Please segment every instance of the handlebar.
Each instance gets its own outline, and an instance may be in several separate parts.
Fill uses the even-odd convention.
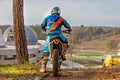
[[[62,30],[63,33],[71,34],[69,30]]]
[[[62,32],[67,34],[71,34],[70,30],[62,30]],[[42,30],[42,33],[45,33],[46,31],[47,30]]]

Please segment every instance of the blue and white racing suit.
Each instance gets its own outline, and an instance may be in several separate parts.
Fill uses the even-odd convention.
[[[43,30],[45,30],[47,35],[45,44],[44,49],[44,55],[47,55],[49,52],[49,47],[50,39],[56,36],[60,37],[63,42],[67,42],[67,41],[66,37],[62,34],[61,29],[62,25],[68,29],[68,31],[71,31],[71,27],[68,22],[64,19],[56,28],[55,30],[49,32],[48,30],[50,30],[50,29],[57,20],[61,18],[62,17],[56,14],[53,14],[48,16],[42,21],[41,26]]]

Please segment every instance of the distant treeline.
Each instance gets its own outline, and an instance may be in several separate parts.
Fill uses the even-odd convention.
[[[82,25],[80,26],[73,26],[72,29],[72,34],[69,36],[66,35],[69,39],[71,42],[75,44],[75,43],[79,43],[87,41],[95,40],[100,39],[104,39],[106,37],[111,37],[109,36],[114,37],[114,35],[120,34],[120,28],[118,27],[106,27],[100,26],[102,27],[98,26],[100,27],[96,26],[92,27]],[[40,26],[41,25],[30,25],[34,30],[36,33],[38,37],[38,39],[45,39],[46,38],[46,34],[42,32],[42,30]],[[4,32],[6,28],[10,26],[11,25],[1,25],[0,27],[2,27],[3,32]]]
[[[38,39],[45,40],[46,39],[46,35],[47,34],[43,33],[41,26],[40,28],[40,25],[30,25],[32,28],[32,30],[33,28],[36,33],[38,37]]]
[[[73,39],[73,43],[80,43],[81,42],[95,40],[100,39],[104,39],[106,37],[111,37],[109,36],[114,37],[114,35],[120,34],[120,28],[118,27],[102,27],[104,26],[100,27],[86,27],[82,25],[83,26],[77,27],[73,27],[73,32],[72,33]]]

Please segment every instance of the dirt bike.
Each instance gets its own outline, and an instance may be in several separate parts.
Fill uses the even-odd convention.
[[[62,61],[61,55],[64,50],[63,42],[61,41],[60,37],[56,37],[58,36],[55,37],[51,39],[50,40],[50,60],[53,66],[53,76],[57,77],[58,76],[58,72],[59,72]],[[69,34],[71,33],[67,30],[63,30],[62,32],[65,33]]]

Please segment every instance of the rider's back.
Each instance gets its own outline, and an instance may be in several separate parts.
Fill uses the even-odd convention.
[[[63,22],[56,27],[56,29],[50,32],[48,32],[49,29],[50,31],[50,29],[53,25],[54,24],[55,24],[57,20],[61,18],[61,16],[54,14],[55,15],[51,15],[46,18],[47,20],[47,24],[46,31],[47,29],[48,34],[61,33],[61,27],[63,23]]]
[[[55,30],[49,32],[48,29],[49,31],[52,26],[53,28],[53,24],[55,24],[61,17],[62,19],[62,17],[56,14],[52,14],[52,15],[47,16],[43,21],[41,24],[41,28],[42,27],[46,26],[46,34],[52,34],[52,35],[57,33],[61,33],[61,28],[63,24],[65,26],[63,27],[70,28],[69,22],[68,24],[67,21],[65,19],[57,26]]]

